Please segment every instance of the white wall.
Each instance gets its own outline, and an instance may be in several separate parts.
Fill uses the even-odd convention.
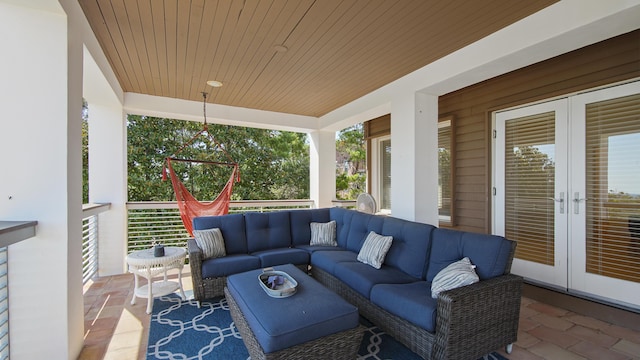
[[[0,218],[4,220],[38,220],[38,225],[35,237],[9,247],[9,285],[11,359],[76,358],[82,346],[83,322],[82,281],[77,267],[81,265],[81,162],[80,131],[82,48],[72,30],[67,32],[67,19],[57,2],[42,0],[28,4],[29,8],[0,1],[0,47],[4,55],[0,58],[0,98],[3,104],[0,110],[0,151],[3,155],[2,175],[0,179]],[[67,47],[69,39],[75,43]]]

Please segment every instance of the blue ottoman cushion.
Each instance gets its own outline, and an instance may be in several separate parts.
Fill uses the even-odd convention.
[[[285,271],[298,282],[298,288],[295,295],[285,298],[273,298],[268,296],[258,283],[258,276],[263,270],[256,270],[233,275],[227,278],[227,287],[242,312],[254,335],[265,353],[271,353],[329,335],[357,327],[359,322],[358,309],[308,276],[291,264],[275,267],[276,270]]]

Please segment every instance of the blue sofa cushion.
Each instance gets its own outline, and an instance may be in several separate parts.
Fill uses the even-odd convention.
[[[296,279],[298,283],[298,289],[295,295],[284,299],[270,298],[257,283],[257,277],[262,271],[258,270],[234,275],[227,277],[227,286],[231,294],[236,301],[252,331],[265,353],[271,353],[328,335],[344,331],[358,326],[359,316],[357,308],[350,304],[292,265],[276,266],[276,270],[284,271]]]
[[[419,279],[414,278],[399,270],[390,266],[384,265],[378,270],[369,265],[357,261],[355,262],[337,262],[334,267],[333,275],[366,298],[369,299],[371,289],[378,284],[398,284],[414,282]]]
[[[257,257],[261,260],[261,267],[269,267],[277,265],[289,264],[300,265],[309,264],[310,259],[310,255],[308,252],[301,249],[289,248],[281,248],[277,249],[265,250],[252,253],[250,254]]]
[[[394,241],[385,258],[385,264],[393,266],[418,279],[425,279],[427,264],[426,260],[429,254],[431,234],[435,227],[431,225],[409,221],[391,217],[386,217],[384,221],[382,229],[382,234],[392,236]]]
[[[215,278],[255,269],[262,267],[261,266],[260,258],[245,254],[237,254],[235,255],[228,255],[224,257],[208,259],[202,262],[202,278]]]
[[[291,246],[290,220],[288,211],[280,211],[282,212],[259,213],[246,213],[245,216],[248,251],[251,253],[264,250],[280,248],[287,248]]]
[[[311,254],[311,265],[318,268],[323,270],[328,273],[335,276],[334,274],[335,264],[342,262],[357,262],[357,255],[359,254],[340,248],[335,247],[331,250],[325,251],[316,251]]]
[[[378,234],[387,235],[382,233],[382,226],[384,221],[384,217],[355,211],[352,211],[353,214],[351,220],[348,231],[346,249],[356,252],[359,252],[368,234],[372,231],[376,232]]]
[[[371,302],[392,314],[408,321],[430,332],[434,333],[436,328],[437,306],[437,300],[431,297],[431,284],[425,281],[403,284],[378,284],[373,287],[370,298]]]
[[[311,236],[310,226],[310,222],[325,223],[330,221],[330,213],[328,208],[321,208],[323,209],[295,210],[290,211],[291,235],[292,245],[295,246],[309,245]]]
[[[225,246],[227,255],[238,254],[247,254],[248,252],[247,240],[245,230],[245,220],[243,214],[229,214],[231,215],[211,216],[197,217],[193,219],[193,230],[202,230],[214,228],[219,228],[221,231],[225,241]]]
[[[337,207],[333,207],[335,208],[330,208],[330,220],[336,221],[336,240],[339,247],[343,248],[347,248],[347,240],[350,226],[352,218],[355,213],[355,211]]]
[[[299,246],[294,247],[308,252],[311,254],[318,251],[322,251],[341,250],[345,250],[341,248],[336,246],[321,246],[301,245],[297,245]]]
[[[466,232],[438,228],[433,231],[432,238],[432,244],[427,276],[427,281],[431,282],[437,273],[452,263],[468,256],[472,263],[476,266],[476,272],[481,280],[485,280],[498,276],[503,275],[507,266],[512,242],[501,236]]]

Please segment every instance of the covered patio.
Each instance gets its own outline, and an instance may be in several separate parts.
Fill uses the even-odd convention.
[[[83,287],[83,218],[97,216],[96,245],[99,249],[96,267],[97,283],[120,282],[116,294],[129,296],[130,276],[125,275],[128,231],[126,114],[137,114],[195,121],[202,120],[202,104],[197,89],[207,89],[202,79],[217,80],[181,72],[175,79],[151,73],[150,67],[136,67],[123,47],[108,49],[98,20],[87,20],[103,9],[102,15],[134,28],[132,44],[150,53],[155,51],[134,22],[122,14],[127,12],[123,3],[64,0],[0,0],[0,23],[2,48],[0,93],[3,100],[0,148],[6,162],[0,182],[0,221],[37,221],[35,236],[8,246],[8,308],[11,359],[57,358],[77,359],[85,344],[87,303]],[[367,68],[342,57],[336,67],[365,68],[342,89],[338,83],[317,82],[318,77],[304,77],[304,65],[289,83],[276,85],[277,77],[256,87],[234,88],[234,81],[228,82],[235,95],[214,97],[207,107],[211,121],[223,124],[305,132],[310,141],[310,199],[302,199],[311,207],[333,207],[335,192],[335,132],[349,126],[385,115],[391,114],[392,168],[391,212],[395,217],[438,225],[438,121],[441,115],[439,98],[485,81],[640,29],[640,0],[597,1],[565,0],[532,2],[521,10],[487,6],[477,17],[491,24],[473,37],[461,38],[453,48],[438,47],[437,35],[423,45],[421,34],[403,33],[389,35],[407,41],[406,49],[432,46],[440,52],[429,58],[422,52],[423,63],[399,61],[416,55],[409,52],[400,54],[383,68],[399,69],[395,72],[382,72],[382,67]],[[89,202],[104,205],[93,211],[82,207],[81,114],[83,97],[90,105],[89,135],[90,141]],[[471,187],[479,188],[466,201],[477,205],[471,212],[487,212],[490,208],[491,161],[487,156]],[[606,347],[634,359],[640,349],[638,333],[629,327],[622,330],[618,341]],[[527,319],[547,312],[570,318],[573,310],[558,310],[525,297],[522,304],[540,314],[527,313]],[[258,11],[263,2],[248,2],[246,10],[240,1],[232,1],[233,18],[243,21],[242,12]],[[489,214],[458,226],[470,230],[491,232]],[[629,81],[640,77],[640,62],[624,73],[611,76],[613,82]],[[297,52],[280,43],[266,44],[272,59]],[[490,149],[490,128],[482,125],[472,130],[481,137],[470,139]],[[344,25],[355,14],[338,1],[331,2],[335,13],[345,15]],[[187,52],[186,33],[173,29],[174,45]],[[172,24],[171,18],[138,7],[139,18],[162,19]],[[522,322],[523,330],[558,323],[540,315],[538,324]],[[433,9],[450,15],[465,8],[464,0],[451,9]],[[378,10],[380,17],[394,7],[382,1]],[[575,325],[599,324],[597,320],[580,319]],[[205,2],[197,2],[192,12],[204,11]],[[286,90],[291,92],[281,98],[266,96]],[[457,176],[464,177],[465,164],[460,162]],[[468,14],[458,23],[460,27],[475,16]],[[314,83],[313,89],[293,86],[301,83]],[[540,357],[554,357],[556,353],[532,353]],[[379,82],[364,81],[381,73]],[[245,102],[237,101],[240,93],[247,93]],[[247,58],[257,47],[244,49]],[[240,41],[230,34],[227,42]],[[126,314],[121,307],[113,313]],[[586,353],[569,351],[587,358]],[[165,79],[171,90],[163,89]],[[308,63],[309,69],[321,63]],[[287,96],[297,102],[287,103]],[[631,318],[638,313],[627,311]]]

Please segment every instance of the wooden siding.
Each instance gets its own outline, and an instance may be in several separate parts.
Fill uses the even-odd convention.
[[[371,193],[372,189],[371,168],[372,170],[371,156],[372,146],[371,139],[374,138],[389,135],[391,134],[391,114],[387,114],[363,123],[364,136],[366,144],[366,152],[367,156],[366,161],[366,166],[367,192]]]
[[[579,91],[640,77],[640,29],[506,74],[439,97],[439,117],[455,116],[455,124],[455,197],[456,229],[489,233],[491,228],[491,117],[493,111],[564,95]]]

